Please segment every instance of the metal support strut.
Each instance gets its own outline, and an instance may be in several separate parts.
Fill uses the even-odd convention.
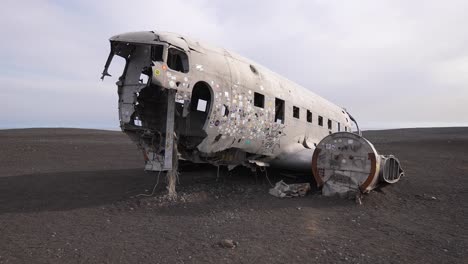
[[[175,107],[175,100],[176,90],[169,89],[167,99],[167,108],[166,129],[165,148],[164,165],[163,170],[173,170],[173,165],[174,135],[174,123],[175,115],[174,117]]]

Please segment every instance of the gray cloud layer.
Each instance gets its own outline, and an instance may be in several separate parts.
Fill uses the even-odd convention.
[[[99,76],[109,49],[107,39],[112,35],[129,31],[158,29],[182,33],[232,50],[254,60],[332,101],[347,108],[365,127],[468,125],[468,29],[468,17],[464,13],[468,8],[467,1],[221,1],[117,1],[21,1],[10,1],[3,4],[0,12],[1,32],[0,69],[1,127],[60,126],[103,127],[117,127],[117,95],[114,83],[121,70],[115,65],[111,70],[115,77],[99,82]]]

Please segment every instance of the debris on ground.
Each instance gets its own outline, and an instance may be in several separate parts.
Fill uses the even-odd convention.
[[[269,191],[270,194],[274,196],[282,198],[286,197],[290,197],[305,196],[306,194],[311,188],[309,183],[291,184],[287,184],[281,180],[281,181],[277,182],[274,188],[271,188]]]
[[[426,200],[431,201],[431,200],[433,201],[438,200],[438,198],[434,196],[426,194],[421,194],[423,195],[418,194],[415,194],[415,197],[422,200]]]
[[[225,248],[229,248],[233,249],[233,248],[237,247],[238,243],[239,242],[236,242],[230,239],[225,239],[221,240],[218,244],[220,247]]]
[[[341,181],[333,179],[328,180],[323,184],[322,191],[322,196],[338,196],[342,198],[346,198],[351,199],[355,197],[360,193],[359,186],[358,182],[354,179],[350,177],[342,177]],[[338,171],[333,177],[338,177],[342,175],[340,175]]]

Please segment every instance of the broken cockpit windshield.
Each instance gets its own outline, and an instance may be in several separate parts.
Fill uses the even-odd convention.
[[[186,53],[180,50],[173,48],[169,48],[168,53],[167,64],[170,69],[181,72],[186,73],[190,70],[189,69],[188,57]]]
[[[105,65],[102,75],[101,79],[104,79],[105,76],[111,76],[108,71],[110,65],[113,59],[114,55],[120,56],[125,59],[127,64],[136,54],[135,53],[138,49],[138,47],[147,46],[143,44],[127,43],[128,42],[111,41],[111,50]],[[164,61],[164,45],[151,45],[151,60],[154,61],[160,61],[160,62]],[[123,75],[125,75],[125,71],[127,70],[127,66],[125,66]]]

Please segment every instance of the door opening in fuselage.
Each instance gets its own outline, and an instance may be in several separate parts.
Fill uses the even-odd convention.
[[[190,104],[182,106],[182,105],[177,106],[176,109],[179,114],[177,114],[177,124],[176,128],[178,133],[183,137],[185,142],[190,142],[190,146],[193,148],[203,141],[203,140],[207,135],[204,129],[211,111],[212,105],[212,92],[210,86],[204,82],[198,82],[193,87]],[[188,113],[185,117],[179,113],[184,112],[183,107],[188,107]]]

